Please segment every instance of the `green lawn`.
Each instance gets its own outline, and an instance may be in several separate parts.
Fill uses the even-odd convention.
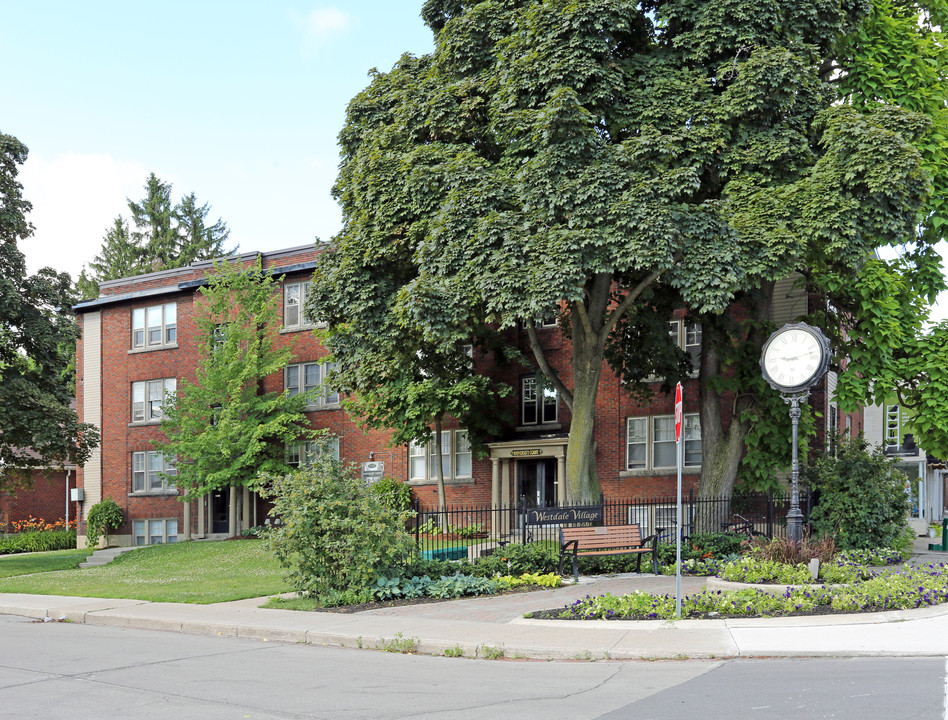
[[[138,599],[149,601],[205,604],[278,594],[291,591],[275,558],[256,540],[213,542],[189,542],[147,547],[123,554],[112,562],[99,568],[58,570],[37,575],[0,578],[0,593],[51,594],[73,596]]]
[[[92,550],[77,550],[73,549],[36,553],[16,554],[0,556],[0,578],[36,573],[74,569],[91,554]]]

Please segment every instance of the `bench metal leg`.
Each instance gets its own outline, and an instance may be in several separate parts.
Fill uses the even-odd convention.
[[[578,584],[578,558],[575,553],[573,556],[573,568],[574,582]]]

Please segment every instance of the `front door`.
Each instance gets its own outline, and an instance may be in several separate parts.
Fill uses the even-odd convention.
[[[226,534],[229,530],[229,511],[230,507],[229,496],[229,488],[215,490],[211,494],[211,505],[210,509],[211,517],[211,532],[214,534]]]
[[[556,476],[557,464],[554,457],[534,460],[518,460],[518,497],[524,497],[527,507],[550,507],[556,505]]]

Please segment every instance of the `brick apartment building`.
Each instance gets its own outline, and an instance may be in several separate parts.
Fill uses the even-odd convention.
[[[79,485],[84,489],[83,514],[103,497],[112,497],[124,510],[127,524],[109,538],[118,544],[133,545],[172,542],[189,538],[228,537],[265,520],[266,504],[243,487],[216,492],[195,502],[181,502],[179,491],[157,474],[172,468],[151,444],[161,431],[161,399],[184,378],[195,379],[199,344],[194,320],[195,298],[212,262],[197,262],[190,266],[104,282],[99,297],[75,306],[83,333],[77,349],[77,387],[80,418],[101,427],[101,446],[79,472]],[[522,495],[540,506],[566,502],[565,457],[570,421],[569,410],[551,390],[543,388],[534,369],[479,353],[474,358],[476,372],[488,373],[515,389],[500,407],[514,421],[488,445],[487,457],[474,457],[464,429],[445,425],[442,443],[448,502],[509,505]],[[621,388],[619,379],[607,368],[602,375],[595,421],[598,469],[604,495],[617,498],[667,495],[675,492],[673,397],[656,395],[648,404],[637,403]],[[307,246],[260,254],[264,268],[282,277],[283,324],[279,342],[294,344],[294,360],[285,371],[264,379],[264,391],[303,390],[318,386],[328,367],[320,363],[327,355],[301,313],[318,250]],[[334,450],[344,463],[382,462],[385,474],[411,484],[414,495],[427,505],[436,502],[436,468],[428,446],[389,447],[386,431],[363,432],[342,408],[337,395],[326,392],[306,412],[314,428],[326,428],[338,439]],[[685,488],[696,487],[702,461],[696,387],[685,387]],[[807,298],[788,280],[778,283],[771,318],[780,325],[805,313]],[[554,322],[537,328],[552,366],[567,369],[563,379],[568,384],[569,343]],[[810,399],[831,424],[860,429],[861,416],[843,418],[828,401],[834,380],[832,373]],[[670,331],[684,351],[697,353],[702,328],[671,318]],[[506,339],[530,357],[527,332],[512,328]],[[288,461],[306,457],[305,447],[287,447]],[[241,255],[240,262],[253,261],[257,253]]]

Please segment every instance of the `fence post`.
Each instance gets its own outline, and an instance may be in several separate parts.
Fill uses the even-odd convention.
[[[415,514],[414,519],[414,531],[416,550],[420,547],[420,535],[419,531],[420,527],[420,502],[418,498],[415,498],[413,502]]]
[[[526,545],[527,543],[526,511],[525,495],[521,495],[519,501],[519,510],[521,525],[521,544]]]
[[[774,532],[773,522],[774,514],[774,493],[772,489],[768,491],[767,518],[767,534],[769,538],[773,538]]]

